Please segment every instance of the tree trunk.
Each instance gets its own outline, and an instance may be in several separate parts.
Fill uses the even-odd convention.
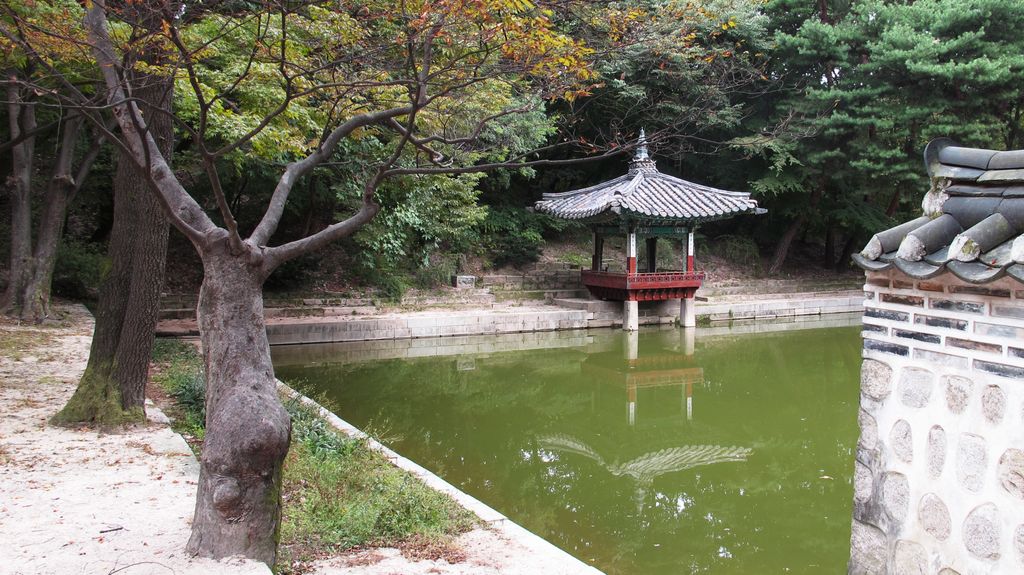
[[[886,216],[890,217],[894,216],[899,206],[900,201],[901,193],[899,188],[894,190],[889,203],[885,211]]]
[[[56,423],[93,423],[109,426],[144,420],[145,391],[154,330],[158,319],[160,290],[162,289],[169,225],[156,196],[148,187],[145,177],[130,157],[120,152],[114,183],[114,219],[108,251],[112,268],[102,283],[96,316],[96,325],[87,369],[73,397],[54,419]],[[169,81],[152,77],[135,90],[134,95],[143,105],[150,129],[166,157],[171,153],[173,130],[169,114],[155,112],[154,108],[170,109],[171,92]]]
[[[776,247],[772,260],[768,270],[768,275],[773,275],[777,274],[784,262],[787,256],[793,241],[802,230],[808,218],[808,213],[814,212],[818,206],[823,195],[825,183],[823,175],[819,184],[820,185],[811,192],[808,209],[801,211],[799,216],[791,224],[780,240]]]
[[[792,243],[803,227],[806,220],[806,216],[802,214],[793,221],[790,226],[780,239],[774,252],[771,263],[768,269],[768,275],[774,275],[778,273],[786,258]]]
[[[74,153],[84,119],[76,116],[62,124],[63,132],[51,179],[48,184],[44,200],[43,210],[39,223],[37,237],[23,285],[19,287],[21,307],[18,314],[23,321],[38,323],[48,317],[53,273],[56,261],[58,248],[63,232],[67,207],[79,184],[72,177]],[[96,155],[95,149],[86,155],[78,177],[84,177]]]
[[[201,556],[217,558],[238,554],[274,565],[280,522],[281,470],[290,442],[290,419],[278,398],[263,314],[262,285],[265,277],[255,253],[231,254],[228,240],[222,239],[203,252],[204,274],[198,309],[199,325],[206,370],[206,441],[203,447],[197,500],[188,551]]]
[[[827,224],[824,250],[823,267],[827,269],[832,269],[835,265],[837,237],[838,231],[837,226],[831,221]]]
[[[12,172],[7,181],[11,196],[11,230],[10,259],[8,283],[0,305],[0,310],[11,315],[19,315],[24,305],[23,296],[24,286],[28,283],[31,270],[31,195],[32,163],[36,138],[30,137],[12,147]],[[10,137],[12,141],[36,129],[35,105],[24,100],[16,74],[8,73],[7,104]]]
[[[850,261],[853,253],[856,248],[857,236],[856,232],[851,232],[847,238],[844,244],[839,258],[836,260],[834,268],[837,272],[844,270],[850,265]]]

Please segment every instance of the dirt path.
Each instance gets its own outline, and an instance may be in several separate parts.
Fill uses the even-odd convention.
[[[94,320],[82,306],[60,306],[60,325],[41,327],[22,326],[0,319],[0,575],[214,575],[270,575],[267,566],[239,559],[218,562],[187,557],[184,548],[189,535],[199,466],[185,441],[166,424],[166,418],[156,407],[148,406],[150,424],[114,434],[88,429],[67,429],[48,425],[48,419],[61,408],[73,392],[87,361]],[[479,528],[456,539],[456,562],[408,559],[398,549],[376,549],[341,556],[312,565],[315,575],[406,575],[429,574],[465,575],[596,574],[530,534],[514,530]]]
[[[54,428],[46,422],[70,397],[87,361],[93,319],[81,305],[59,308],[63,318],[59,326],[29,327],[0,322],[0,542],[0,574],[121,574],[125,575],[208,574],[243,575],[270,574],[265,565],[237,560],[224,563],[191,559],[184,554],[193,507],[198,465],[182,438],[158,422],[117,434],[103,434],[94,430]]]

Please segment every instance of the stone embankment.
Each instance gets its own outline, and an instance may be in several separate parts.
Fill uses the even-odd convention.
[[[268,296],[265,303],[268,335],[272,344],[318,343],[503,334],[614,327],[622,327],[622,303],[590,299],[580,282],[579,271],[564,264],[549,264],[545,267],[518,275],[483,276],[477,283],[479,287],[410,293],[397,305],[381,305],[368,298],[355,298],[324,294],[313,297],[280,298]],[[862,311],[863,292],[857,278],[820,282],[793,280],[754,280],[738,285],[709,285],[698,292],[697,320],[711,323],[741,320],[766,320]],[[165,296],[159,334],[183,336],[196,335],[195,297]],[[672,325],[679,316],[679,301],[640,303],[640,325]]]

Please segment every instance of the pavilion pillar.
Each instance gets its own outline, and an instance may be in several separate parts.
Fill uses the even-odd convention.
[[[646,238],[646,248],[647,272],[652,273],[656,272],[657,242],[657,237]]]
[[[592,259],[592,271],[600,271],[603,263],[603,249],[604,239],[603,235],[595,231],[593,235],[594,243],[594,251]]]
[[[684,328],[692,328],[696,327],[696,300],[692,297],[685,297],[680,299],[680,325]]]
[[[686,297],[680,298],[680,325],[684,328],[691,328],[696,327],[696,302],[694,296],[695,292]],[[684,268],[687,273],[692,273],[695,271],[694,250],[694,235],[692,227],[686,234],[684,250]]]
[[[637,255],[636,234],[634,229],[630,228],[627,238],[626,247],[627,264],[626,269],[627,274],[633,274],[637,273]]]
[[[637,331],[639,327],[639,308],[638,301],[631,301],[627,299],[623,304],[623,330],[628,331]],[[627,275],[637,274],[637,256],[636,233],[634,228],[630,227],[627,238],[626,247],[627,264],[626,269]]]
[[[690,273],[695,272],[695,262],[694,257],[695,253],[694,246],[694,234],[691,228],[686,235],[686,239],[685,264],[685,270]]]
[[[639,302],[627,300],[623,302],[623,330],[628,331],[637,331],[639,327]]]

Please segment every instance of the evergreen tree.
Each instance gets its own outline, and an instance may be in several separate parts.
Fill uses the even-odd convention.
[[[819,3],[816,10],[785,0],[779,0],[768,5],[777,43],[775,73],[789,82],[790,96],[777,102],[770,113],[776,119],[802,128],[789,132],[811,136],[803,138],[767,138],[753,143],[769,161],[765,174],[755,181],[756,190],[769,196],[769,210],[789,220],[789,226],[779,241],[770,271],[778,271],[792,241],[804,229],[826,237],[826,261],[831,263],[836,243],[827,240],[841,234],[847,238],[844,256],[862,233],[887,225],[883,218],[903,209],[912,209],[927,182],[920,158],[923,147],[932,137],[947,136],[971,145],[1012,148],[1020,144],[1020,104],[1024,93],[1024,39],[1013,31],[1020,29],[1024,15],[1011,0],[972,0],[953,4],[935,0],[911,2],[867,1]]]

